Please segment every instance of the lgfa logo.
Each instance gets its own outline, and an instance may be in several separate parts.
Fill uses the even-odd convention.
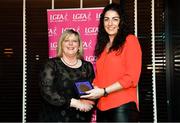
[[[54,14],[50,15],[50,22],[60,22],[67,21],[67,13],[65,14]]]
[[[69,29],[73,29],[75,31],[79,32],[80,31],[80,27],[79,26],[76,28],[72,27],[62,28],[62,34],[65,30]]]
[[[48,34],[49,36],[53,36],[57,35],[57,28],[55,26],[52,30],[52,28],[48,29]]]
[[[92,56],[85,56],[85,60],[90,61],[92,63],[96,61],[96,57],[91,55]]]
[[[73,14],[73,21],[87,21],[91,19],[91,13],[90,12],[88,13],[83,13]]]
[[[50,50],[56,50],[57,46],[57,42],[51,42],[50,45]]]
[[[86,27],[85,30],[85,34],[88,35],[96,35],[98,31],[98,27]]]
[[[96,13],[96,20],[99,20],[100,18],[101,13]]]
[[[92,48],[92,40],[87,41],[89,42],[85,41],[83,42],[83,46],[84,50],[91,48]]]

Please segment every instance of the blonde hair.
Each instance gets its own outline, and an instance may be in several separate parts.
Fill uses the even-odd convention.
[[[79,33],[71,29],[68,29],[64,31],[58,40],[57,51],[57,55],[58,57],[62,57],[63,52],[62,49],[62,44],[64,40],[68,37],[72,35],[74,35],[78,38],[79,46],[80,46],[78,51],[77,54],[77,58],[81,58],[79,59],[83,58],[83,50],[82,41]]]

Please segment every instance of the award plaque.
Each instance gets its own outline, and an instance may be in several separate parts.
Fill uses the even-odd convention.
[[[88,81],[78,81],[80,82],[75,82],[75,87],[79,96],[87,94],[85,92],[89,90],[93,89],[93,88],[92,84]]]

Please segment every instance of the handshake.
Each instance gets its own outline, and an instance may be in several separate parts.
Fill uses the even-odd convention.
[[[75,110],[79,110],[83,112],[87,112],[91,110],[95,104],[95,102],[90,100],[82,99],[76,99],[72,98],[70,103],[70,107],[73,107],[77,109]]]

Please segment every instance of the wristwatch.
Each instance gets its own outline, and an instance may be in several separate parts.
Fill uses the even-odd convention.
[[[105,87],[104,89],[103,87],[104,91],[104,95],[102,95],[106,97],[108,94]]]

